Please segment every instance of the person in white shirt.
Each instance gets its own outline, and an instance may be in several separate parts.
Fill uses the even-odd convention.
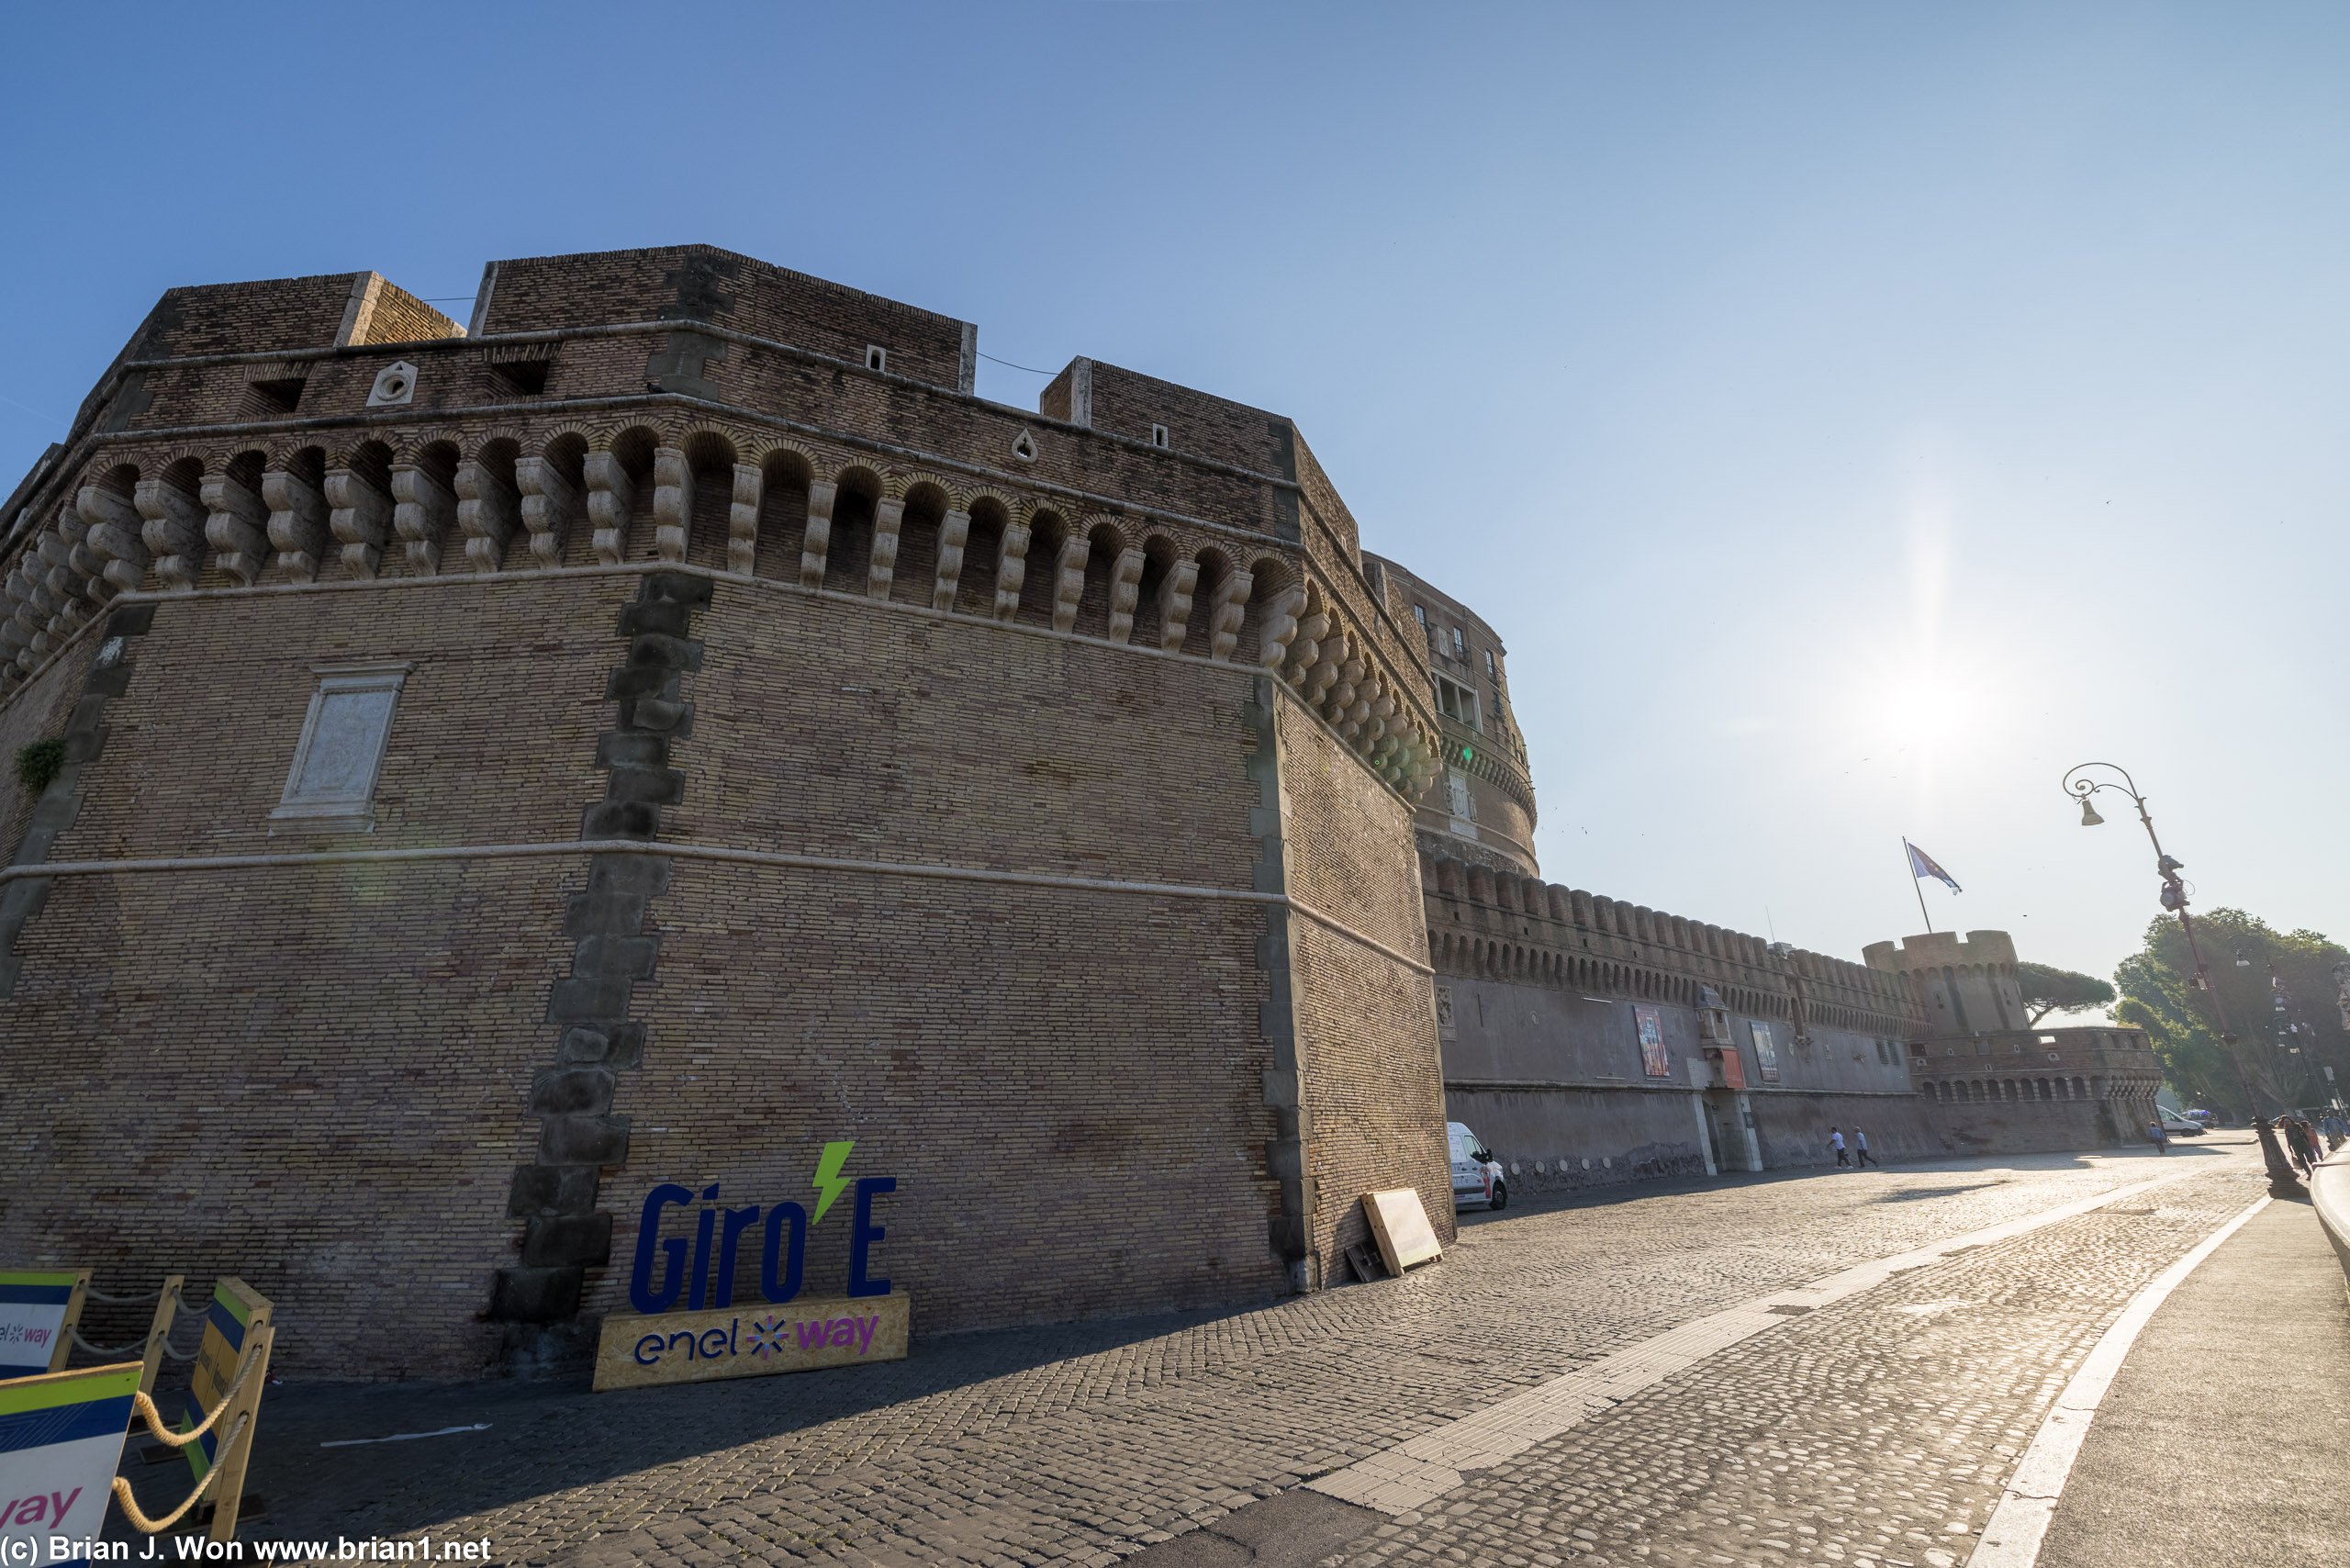
[[[1848,1155],[1844,1137],[1840,1129],[1831,1126],[1830,1142],[1835,1156],[1834,1164],[1840,1168],[1851,1168],[1852,1162]]]
[[[1853,1135],[1855,1148],[1855,1169],[1864,1166],[1874,1166],[1881,1169],[1881,1165],[1871,1155],[1864,1132],[1856,1128]]]

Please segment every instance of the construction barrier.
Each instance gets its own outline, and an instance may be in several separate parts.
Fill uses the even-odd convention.
[[[85,1300],[105,1305],[133,1305],[151,1301],[156,1303],[145,1338],[112,1347],[92,1344],[73,1325],[67,1327],[67,1336],[74,1347],[103,1359],[139,1350],[144,1361],[139,1391],[151,1394],[162,1361],[167,1353],[175,1361],[186,1361],[198,1352],[178,1350],[168,1339],[177,1316],[182,1315],[181,1298],[185,1282],[184,1275],[170,1275],[157,1291],[132,1295],[112,1295],[87,1286],[84,1292]]]
[[[0,1383],[0,1562],[47,1562],[49,1538],[60,1536],[81,1541],[98,1539],[138,1390],[139,1362],[40,1373]]]
[[[96,1538],[109,1494],[136,1529],[150,1535],[171,1529],[208,1495],[216,1497],[208,1536],[216,1543],[233,1540],[274,1337],[272,1304],[232,1276],[220,1279],[206,1309],[203,1337],[194,1352],[181,1352],[168,1341],[185,1278],[172,1275],[157,1292],[129,1298],[89,1291],[87,1270],[47,1274],[0,1274],[0,1325],[23,1328],[16,1343],[40,1350],[61,1366],[0,1383],[0,1562],[15,1536]],[[84,1299],[118,1304],[156,1301],[151,1329],[144,1343],[145,1361],[70,1371],[61,1369],[69,1344],[103,1354],[73,1327]],[[149,1518],[117,1469],[134,1414],[158,1442],[186,1454],[196,1485],[177,1506],[160,1518]],[[176,1428],[167,1425],[150,1394],[162,1358],[195,1361],[186,1410]],[[97,1513],[84,1518],[94,1496]]]
[[[46,1271],[0,1271],[0,1381],[64,1371],[72,1336],[85,1303],[91,1270]]]

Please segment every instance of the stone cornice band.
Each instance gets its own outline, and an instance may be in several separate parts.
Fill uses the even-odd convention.
[[[828,870],[941,880],[1035,887],[1152,897],[1244,902],[1285,908],[1420,974],[1434,975],[1433,967],[1389,946],[1291,894],[927,864],[856,859],[678,842],[622,839],[360,850],[311,851],[165,858],[53,861],[0,868],[0,883],[72,876],[135,875],[290,868],[338,864],[419,863],[626,854],[789,869]]]

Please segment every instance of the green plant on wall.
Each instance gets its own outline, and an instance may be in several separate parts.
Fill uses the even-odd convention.
[[[37,797],[43,793],[63,767],[65,747],[62,738],[50,738],[27,744],[18,749],[15,761],[15,777],[28,795]]]

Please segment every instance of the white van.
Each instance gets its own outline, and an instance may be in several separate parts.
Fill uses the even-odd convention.
[[[1448,1137],[1456,1210],[1482,1206],[1497,1211],[1505,1208],[1508,1195],[1502,1167],[1479,1137],[1464,1123],[1448,1122]]]

